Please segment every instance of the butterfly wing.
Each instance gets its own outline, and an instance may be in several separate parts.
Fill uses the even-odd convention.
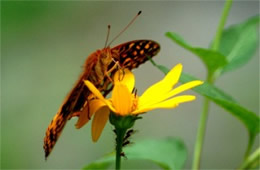
[[[85,85],[83,81],[84,80],[88,79],[90,73],[89,72],[94,66],[95,62],[91,61],[87,67],[90,69],[84,71],[76,83],[74,87],[67,96],[64,101],[59,110],[54,117],[48,127],[45,134],[44,143],[43,147],[45,152],[45,158],[47,159],[62,132],[65,126],[67,121],[76,113],[81,111],[84,106],[85,102],[86,102],[88,97],[91,93]]]
[[[121,44],[111,49],[112,53],[116,53],[120,55],[116,57],[115,60],[119,61],[119,63],[121,67],[131,69],[129,70],[136,68],[141,64],[145,62],[157,54],[160,50],[160,46],[157,42],[150,40],[136,40]]]

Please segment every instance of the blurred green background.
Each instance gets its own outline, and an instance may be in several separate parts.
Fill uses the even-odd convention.
[[[112,46],[128,41],[138,39],[153,39],[161,44],[161,52],[154,58],[157,63],[165,65],[170,68],[180,62],[184,64],[184,71],[200,78],[205,79],[206,70],[200,60],[190,53],[179,47],[163,35],[168,31],[177,32],[193,45],[207,47],[215,33],[222,10],[225,1],[193,1],[154,2],[150,1],[136,2],[95,2],[43,1],[39,2],[27,1],[1,1],[1,168],[6,169],[10,168],[33,169],[63,168],[76,169],[80,168],[114,149],[114,135],[111,125],[107,125],[98,143],[92,143],[90,133],[90,124],[79,130],[74,129],[75,119],[71,120],[65,128],[56,146],[46,162],[44,158],[43,141],[46,129],[66,95],[72,87],[82,69],[83,63],[88,55],[98,49],[103,48],[107,31],[107,25],[111,24],[111,39],[121,31],[136,14],[140,10],[144,11],[133,25],[114,42]],[[243,158],[247,142],[247,132],[242,123],[215,104],[211,104],[209,119],[202,160],[202,168],[234,168],[238,166]],[[176,136],[184,139],[188,149],[189,155],[185,168],[191,168],[192,156],[202,102],[202,97],[196,94],[199,98],[192,103],[184,104],[173,110],[155,110],[143,116],[143,120],[137,121],[135,127],[139,131],[133,137],[133,141],[149,138],[162,138],[168,136]],[[259,114],[259,51],[247,65],[222,77],[217,81],[217,85],[233,96],[244,106]],[[240,22],[259,13],[259,1],[234,1],[226,26]],[[140,95],[143,90],[163,77],[162,73],[148,62],[135,71],[138,91]],[[131,162],[132,167],[140,167],[141,161]],[[156,168],[147,163],[140,168]],[[255,143],[260,143],[258,138]]]

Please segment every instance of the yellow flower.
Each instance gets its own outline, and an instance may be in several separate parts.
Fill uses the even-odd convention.
[[[94,142],[98,140],[104,127],[106,123],[109,118],[110,111],[111,111],[120,116],[135,115],[141,114],[159,108],[168,109],[177,107],[181,103],[188,102],[194,100],[196,97],[192,95],[183,95],[175,96],[178,94],[194,87],[202,84],[203,82],[198,80],[192,81],[179,86],[175,88],[172,88],[178,83],[182,70],[182,65],[178,64],[160,81],[150,87],[139,97],[134,93],[132,93],[134,88],[135,80],[133,73],[126,69],[120,70],[115,74],[114,79],[114,87],[112,93],[112,97],[109,99],[105,99],[99,90],[88,80],[84,81],[89,90],[98,98],[93,100],[89,102],[90,108],[90,117],[94,114],[94,118],[92,124],[92,139]],[[87,119],[87,115],[80,115],[79,120],[76,126],[80,127],[86,124],[80,122],[87,122],[82,119]]]

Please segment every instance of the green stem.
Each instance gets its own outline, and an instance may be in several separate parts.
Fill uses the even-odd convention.
[[[225,25],[229,11],[230,11],[230,6],[231,8],[232,2],[234,0],[226,0],[226,1],[222,14],[221,19],[219,23],[215,38],[212,46],[212,49],[216,51],[219,49],[219,46],[222,35],[223,29]]]
[[[244,156],[244,160],[246,160],[248,157],[251,151],[255,137],[255,135],[252,136],[251,134],[249,137],[249,139],[246,151]]]
[[[259,165],[260,152],[260,148],[258,148],[255,152],[250,155],[243,163],[239,169],[250,169],[254,168]]]
[[[121,166],[121,157],[122,149],[123,141],[126,131],[125,129],[118,129],[120,128],[116,129],[117,138],[116,139],[116,170],[120,170]]]
[[[196,170],[200,168],[200,164],[202,149],[204,141],[205,134],[207,121],[209,109],[209,106],[210,102],[208,98],[204,97],[203,109],[201,114],[200,119],[198,131],[195,145],[193,161],[192,168],[194,170]],[[230,8],[233,0],[226,0],[226,1],[222,14],[219,24],[214,41],[213,42],[212,49],[216,51],[218,51],[220,42],[222,35],[223,29],[225,25]],[[216,77],[213,75],[208,75],[207,80],[208,83],[213,84],[215,80]]]
[[[196,170],[200,168],[200,163],[202,148],[204,140],[205,133],[206,129],[207,117],[208,119],[209,103],[210,103],[208,98],[204,98],[203,109],[202,113],[201,114],[199,125],[199,127],[197,135],[196,143],[195,145],[194,156],[192,168],[194,170]]]

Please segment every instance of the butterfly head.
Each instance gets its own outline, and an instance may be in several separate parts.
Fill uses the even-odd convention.
[[[100,60],[103,65],[103,66],[107,66],[111,63],[112,59],[112,55],[110,47],[105,47],[102,51],[101,49],[100,56]]]

